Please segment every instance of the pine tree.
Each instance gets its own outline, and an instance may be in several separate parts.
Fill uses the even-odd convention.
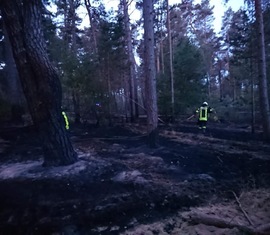
[[[153,13],[154,15],[153,6],[153,0],[143,0],[143,7],[144,29],[144,65],[145,87],[145,98],[147,118],[147,128],[149,145],[152,147],[155,147],[157,143],[158,133],[158,113],[157,106],[156,83],[156,71],[155,64],[154,41],[154,36]]]
[[[46,46],[43,34],[41,28],[41,15],[42,6],[40,1],[36,0],[26,1],[21,2],[17,1],[2,0],[0,5],[3,19],[7,27],[7,31],[11,44],[15,61],[17,66],[24,93],[26,97],[30,112],[34,123],[38,131],[43,149],[45,166],[56,165],[65,165],[74,163],[77,159],[77,155],[73,148],[69,138],[66,132],[63,118],[61,114],[61,86],[59,78],[46,53]]]

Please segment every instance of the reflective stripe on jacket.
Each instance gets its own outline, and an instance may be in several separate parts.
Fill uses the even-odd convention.
[[[199,121],[207,121],[208,117],[208,107],[200,107],[197,112],[199,113]]]
[[[62,110],[62,114],[64,118],[65,122],[65,126],[68,131],[69,128],[69,123],[68,118],[65,112],[63,111]]]

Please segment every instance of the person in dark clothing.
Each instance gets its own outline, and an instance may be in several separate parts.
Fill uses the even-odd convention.
[[[198,128],[204,132],[205,132],[208,119],[209,115],[210,112],[211,114],[214,110],[213,108],[209,107],[207,102],[203,102],[203,103],[200,108],[197,109],[196,112],[198,116]]]

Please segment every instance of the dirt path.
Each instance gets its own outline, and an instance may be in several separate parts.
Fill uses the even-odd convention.
[[[190,225],[185,214],[198,211],[233,220],[248,226],[247,221],[235,201],[238,196],[248,212],[253,214],[254,226],[270,223],[269,189],[270,185],[270,146],[260,140],[260,136],[251,136],[246,130],[221,126],[210,126],[208,134],[200,134],[191,124],[184,124],[173,127],[161,127],[159,147],[155,149],[148,148],[145,144],[144,130],[132,126],[104,128],[82,127],[71,128],[71,137],[80,158],[79,162],[71,166],[42,169],[41,151],[31,129],[14,129],[1,132],[0,185],[0,234],[129,234],[180,234],[179,229],[190,235],[194,234],[218,234],[222,229],[212,229],[212,233],[206,225]],[[240,228],[224,228],[227,232],[219,234],[237,234]]]

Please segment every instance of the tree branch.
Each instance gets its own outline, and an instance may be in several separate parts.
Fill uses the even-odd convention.
[[[231,191],[233,194],[238,204],[238,205],[246,218],[248,221],[250,225],[254,226],[253,222],[252,222],[246,212],[243,208],[240,202],[238,197],[237,196],[234,191]]]

